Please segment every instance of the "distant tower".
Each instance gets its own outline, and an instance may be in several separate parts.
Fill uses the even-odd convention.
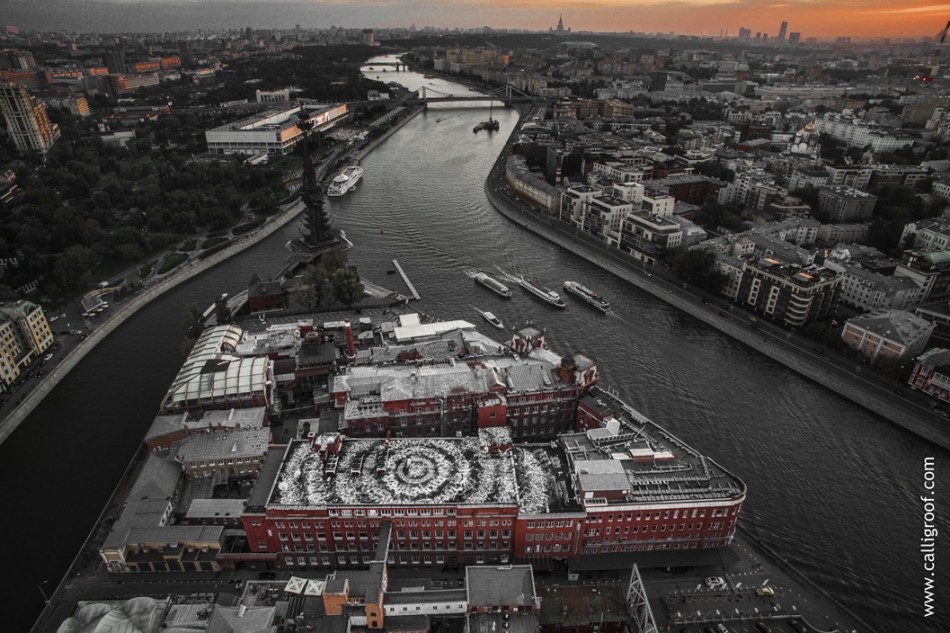
[[[195,67],[194,46],[194,42],[191,40],[180,40],[178,43],[179,56],[183,67],[187,69],[193,68]]]
[[[777,37],[779,45],[784,45],[786,41],[786,37],[788,26],[788,22],[784,20],[781,24],[779,32]]]
[[[122,74],[127,71],[125,53],[121,48],[115,50],[106,52],[105,57],[105,61],[109,72],[113,74]]]
[[[559,34],[563,34],[564,32],[564,28],[562,14],[559,15],[559,20],[556,29],[556,33]]]

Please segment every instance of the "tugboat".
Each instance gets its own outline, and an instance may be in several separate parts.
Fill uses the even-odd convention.
[[[492,118],[493,101],[490,101],[490,110],[489,117],[488,121],[477,124],[473,129],[473,133],[476,133],[483,129],[487,131],[498,131],[500,128],[499,122]]]
[[[558,294],[554,291],[543,287],[527,280],[522,277],[519,280],[519,284],[523,288],[539,298],[556,307],[562,309],[566,307],[565,303]]]
[[[582,299],[589,304],[606,313],[610,308],[609,302],[596,292],[575,281],[565,281],[563,286],[566,291]]]
[[[511,292],[506,286],[484,273],[480,272],[474,275],[474,280],[499,295],[505,298],[511,298]]]
[[[487,311],[482,311],[477,308],[475,308],[482,316],[486,321],[499,330],[504,329],[504,326],[501,320],[492,313]]]

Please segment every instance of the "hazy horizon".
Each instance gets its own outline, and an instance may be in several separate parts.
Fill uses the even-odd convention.
[[[735,36],[741,26],[775,37],[782,21],[789,21],[788,32],[800,32],[803,40],[809,37],[932,37],[943,29],[950,11],[950,4],[899,3],[892,0],[837,0],[832,7],[810,0],[641,0],[633,3],[616,0],[566,0],[562,1],[516,0],[509,2],[485,0],[368,0],[346,1],[278,0],[274,2],[255,0],[0,0],[0,21],[26,31],[153,32],[232,28],[291,28],[298,23],[304,28],[406,28],[410,27],[471,28],[484,26],[501,29],[545,30],[556,25],[559,15],[563,13],[565,26],[575,31],[669,33],[714,36],[725,34]]]

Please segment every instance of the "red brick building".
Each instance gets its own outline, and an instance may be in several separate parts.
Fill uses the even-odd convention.
[[[413,340],[377,353],[377,363],[352,366],[331,380],[330,393],[336,407],[342,410],[348,436],[364,437],[390,435],[397,437],[420,437],[468,435],[479,429],[494,426],[509,426],[515,439],[548,437],[575,430],[577,398],[600,378],[595,362],[580,354],[562,357],[547,349],[543,332],[529,325],[514,334],[509,348],[502,348],[476,331],[461,328],[436,340]],[[447,356],[460,351],[458,359]],[[437,359],[444,350],[443,361]]]
[[[584,424],[600,421],[602,427],[560,436],[558,442],[512,445],[508,429],[486,428],[476,437],[448,439],[346,439],[334,433],[291,443],[283,454],[271,452],[242,518],[252,555],[289,569],[366,565],[383,539],[389,538],[389,565],[438,568],[483,563],[529,562],[538,567],[583,555],[623,552],[717,548],[730,544],[745,495],[745,484],[606,393],[597,391],[581,400]],[[692,484],[683,487],[681,478],[688,471]]]

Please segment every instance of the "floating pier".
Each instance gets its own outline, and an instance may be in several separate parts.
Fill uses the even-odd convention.
[[[396,259],[393,259],[392,262],[394,266],[405,283],[411,294],[414,300],[420,300],[421,298],[406,274]]]

